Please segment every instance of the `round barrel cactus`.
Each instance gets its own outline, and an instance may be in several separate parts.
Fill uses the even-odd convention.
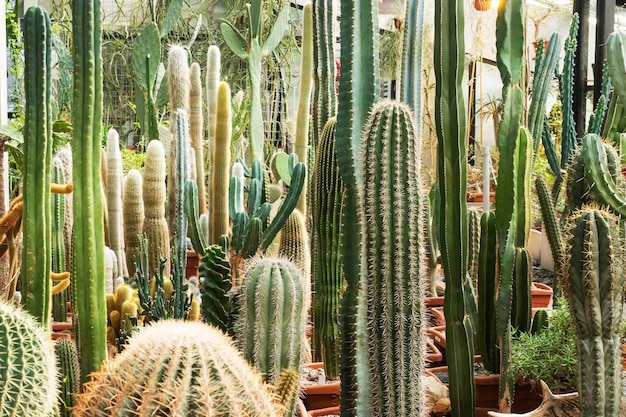
[[[73,412],[75,417],[94,416],[135,416],[140,415],[173,416],[282,416],[282,409],[270,387],[263,384],[260,375],[250,367],[226,335],[217,329],[199,322],[187,322],[172,320],[163,320],[142,330],[131,338],[124,351],[95,374],[79,396]]]
[[[48,417],[53,415],[57,405],[57,395],[56,360],[53,345],[46,331],[37,323],[33,317],[11,305],[0,303],[0,416],[11,416]]]

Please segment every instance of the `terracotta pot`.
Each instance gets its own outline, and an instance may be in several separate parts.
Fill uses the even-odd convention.
[[[324,408],[322,409],[312,410],[308,412],[309,417],[319,417],[333,415],[340,415],[340,408],[339,406],[335,406],[333,407]]]
[[[531,287],[532,307],[535,308],[542,309],[551,310],[553,305],[553,289],[549,286],[545,284],[533,282]]]
[[[468,192],[467,195],[467,201],[470,202],[483,202],[484,200],[484,194],[481,192]],[[490,192],[489,195],[489,201],[494,203],[495,199],[495,192]]]
[[[192,250],[188,250],[187,253],[186,272],[185,270],[186,278],[188,279],[193,276],[198,277],[198,269],[200,262],[200,258],[196,252]]]
[[[51,340],[58,340],[65,339],[69,339],[71,338],[71,334],[70,333],[56,332],[52,332],[50,333],[51,337]]]
[[[426,344],[427,346],[427,352],[425,356],[425,360],[427,364],[432,364],[433,366],[437,366],[443,363],[444,359],[442,352],[438,348],[431,340],[428,340]]]
[[[315,410],[333,407],[338,407],[340,403],[340,382],[335,382],[305,386],[301,387],[302,401],[308,411]],[[323,368],[323,363],[317,362],[305,366],[312,369],[318,369]]]
[[[308,415],[308,413],[301,399],[299,398],[297,398],[296,403],[296,417],[307,417]]]

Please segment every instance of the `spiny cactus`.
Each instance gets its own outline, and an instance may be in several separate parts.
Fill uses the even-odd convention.
[[[423,393],[420,382],[423,365],[423,344],[422,329],[423,318],[422,287],[424,256],[424,214],[420,206],[422,185],[420,173],[419,142],[415,135],[413,115],[406,105],[382,100],[372,108],[369,119],[364,128],[362,154],[363,190],[363,234],[361,247],[364,265],[363,275],[365,307],[363,321],[366,325],[365,331],[367,343],[370,396],[368,407],[373,415],[381,416],[418,415],[422,413]]]
[[[213,201],[212,195],[211,176],[213,171],[212,167],[214,155],[214,147],[217,103],[217,91],[220,80],[221,64],[221,60],[220,49],[214,45],[208,47],[207,56],[207,63],[205,85],[206,103],[206,143],[205,166],[207,175],[206,182],[207,200],[209,203]],[[205,236],[210,236],[207,232]],[[212,209],[209,205],[209,211]]]
[[[102,189],[100,181],[100,162],[102,114],[102,93],[101,12],[99,0],[90,1],[72,0],[73,65],[74,97],[72,108],[73,137],[72,141],[74,190],[73,211],[74,215],[73,232],[73,242],[72,297],[73,319],[77,326],[77,338],[81,363],[81,376],[84,381],[90,373],[100,369],[101,363],[107,358],[106,343],[106,314],[104,284],[104,229],[99,219],[103,218],[104,212],[102,205]]]
[[[230,88],[227,82],[221,82],[217,90],[217,102],[213,157],[211,179],[212,183],[211,192],[212,199],[210,203],[211,226],[210,230],[211,234],[208,244],[217,244],[221,235],[228,235],[229,227],[229,217],[228,196],[230,165],[230,153],[232,126],[231,119]]]
[[[304,216],[298,209],[294,209],[294,211],[290,214],[281,230],[280,243],[278,255],[293,262],[301,271],[305,280],[305,284],[310,287],[311,267],[311,259],[309,239],[306,220]]]
[[[232,285],[230,278],[230,266],[223,250],[219,245],[210,245],[202,258],[199,268],[200,283],[202,284],[200,289],[202,300],[202,317],[205,323],[210,324],[225,332],[228,331],[230,324],[230,292]]]
[[[11,305],[0,302],[0,415],[7,416],[51,417],[56,408],[57,390],[56,365],[55,361],[54,348],[47,332],[33,317]]]
[[[302,273],[291,261],[273,258],[259,258],[248,265],[243,278],[241,297],[241,309],[236,325],[237,339],[245,358],[261,371],[266,381],[276,385],[283,368],[299,368],[301,363],[301,353],[305,336],[306,312],[304,308],[310,298],[310,294],[304,284]]]
[[[138,236],[142,233],[145,215],[144,212],[143,187],[143,181],[140,171],[133,169],[129,171],[124,180],[122,199],[122,203],[124,223],[124,236],[127,266],[129,276],[131,280],[135,273],[135,257],[138,246]]]
[[[211,416],[236,415],[280,417],[282,410],[270,388],[262,383],[261,378],[245,361],[233,345],[230,339],[217,329],[198,322],[188,322],[165,320],[145,328],[133,336],[123,352],[92,376],[92,381],[87,383],[73,411],[75,417],[95,416],[133,416],[149,409],[153,415],[182,416]]]
[[[75,405],[75,397],[80,391],[81,384],[80,379],[80,373],[77,349],[75,343],[72,339],[60,339],[55,344],[55,351],[58,370],[58,385],[60,389],[59,398],[59,413],[61,417],[72,417],[70,409]]]
[[[163,145],[158,141],[152,141],[147,145],[145,162],[143,170],[143,199],[145,216],[143,224],[143,231],[148,241],[148,250],[149,256],[147,273],[150,277],[153,271],[159,269],[161,256],[169,260],[170,254],[169,232],[165,215],[166,188],[165,183],[166,176],[165,155]],[[170,266],[167,262],[164,272],[164,276],[170,276]]]
[[[51,193],[52,217],[51,229],[52,235],[51,240],[52,262],[52,272],[61,273],[67,270],[66,261],[66,250],[64,237],[66,200],[66,194]],[[67,295],[65,290],[52,296],[53,307],[52,311],[54,320],[58,322],[65,322],[67,319]],[[55,157],[52,161],[52,171],[51,178],[53,183],[60,184],[65,184],[65,177],[61,160]]]
[[[577,340],[580,410],[580,417],[602,416],[613,417],[619,416],[621,393],[621,359],[620,325],[622,318],[624,287],[624,245],[618,219],[610,213],[592,206],[586,206],[572,215],[568,220],[567,235],[566,273],[564,283],[564,290],[575,325]]]
[[[73,221],[73,213],[72,202],[73,198],[72,194],[64,194],[65,202],[64,227],[63,230],[66,258],[65,265],[65,270],[67,271],[71,270],[71,240]],[[53,159],[58,159],[62,166],[65,179],[64,183],[72,183],[73,174],[72,165],[72,153],[70,144],[67,144],[59,150]]]
[[[25,68],[25,90],[26,100],[25,107],[23,179],[23,211],[22,218],[23,236],[22,269],[21,281],[24,307],[45,326],[48,327],[51,313],[51,272],[52,264],[51,241],[51,207],[50,188],[52,147],[51,66],[51,32],[49,14],[41,7],[28,8],[24,18]]]
[[[204,144],[203,111],[202,92],[201,71],[198,63],[192,63],[190,70],[189,132],[191,139],[191,145],[195,155],[195,161],[196,172],[195,176],[198,188],[198,197],[199,211],[202,215],[206,210],[205,174],[204,155]]]
[[[122,161],[119,143],[119,135],[115,129],[110,129],[107,135],[106,160],[107,158],[106,169],[107,187],[106,191],[107,201],[109,246],[115,253],[117,261],[117,266],[118,276],[127,277],[129,276],[127,265],[124,237],[124,226],[122,204],[122,187],[123,183],[122,172]]]

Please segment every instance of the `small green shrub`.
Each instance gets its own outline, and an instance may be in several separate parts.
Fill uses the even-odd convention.
[[[549,319],[548,328],[538,334],[521,333],[519,337],[512,344],[512,365],[514,374],[518,382],[537,382],[542,379],[555,392],[574,390],[577,385],[577,363],[574,327],[566,301],[561,300]]]

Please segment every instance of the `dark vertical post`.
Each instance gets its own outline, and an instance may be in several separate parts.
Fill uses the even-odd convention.
[[[574,119],[578,137],[582,137],[585,131],[586,111],[587,72],[588,62],[589,40],[589,26],[590,2],[586,0],[574,0],[574,12],[579,14],[580,20],[579,32],[577,39],[578,49],[575,56],[574,77],[573,100]]]
[[[601,85],[603,65],[606,58],[605,43],[609,34],[614,31],[615,21],[615,12],[616,4],[615,0],[597,0],[597,7],[596,45],[595,50],[595,63],[593,68],[594,78],[594,103],[596,103],[601,94]]]

